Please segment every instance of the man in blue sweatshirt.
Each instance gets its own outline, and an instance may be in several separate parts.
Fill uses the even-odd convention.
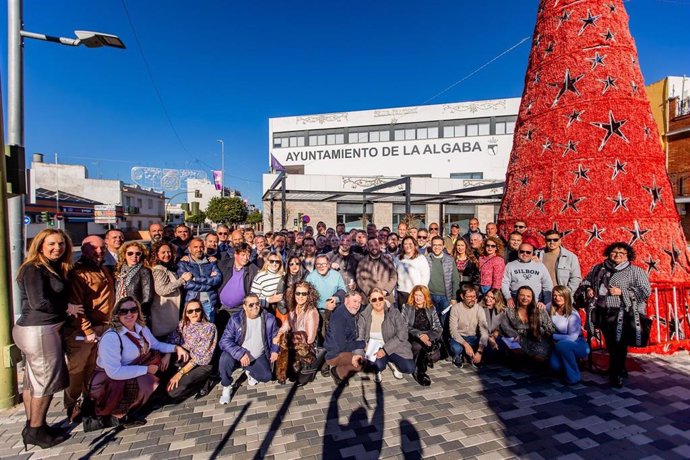
[[[362,370],[363,360],[362,356],[353,354],[353,350],[365,348],[365,341],[357,340],[358,332],[356,318],[362,303],[362,295],[356,291],[350,291],[346,296],[343,305],[335,309],[331,317],[325,340],[326,356],[326,363],[331,367],[330,371],[334,382],[338,385],[355,373]]]

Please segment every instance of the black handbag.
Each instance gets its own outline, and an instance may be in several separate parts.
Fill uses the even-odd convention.
[[[627,341],[627,345],[633,347],[646,347],[648,346],[651,330],[653,320],[646,316],[638,313],[629,316],[630,320],[630,327],[629,329],[630,333]],[[637,342],[636,332],[636,316],[639,317],[640,327],[640,343]]]

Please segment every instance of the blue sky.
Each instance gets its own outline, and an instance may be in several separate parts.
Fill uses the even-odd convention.
[[[204,169],[220,168],[220,147],[216,140],[225,139],[227,185],[240,189],[250,201],[260,205],[262,173],[267,172],[268,117],[421,104],[533,32],[538,2],[534,0],[478,2],[462,1],[366,1],[354,0],[288,1],[70,0],[58,1],[24,0],[25,30],[69,37],[75,29],[96,30],[120,35],[128,50],[74,48],[26,39],[25,52],[25,124],[27,156],[38,151],[51,158],[58,151],[62,162],[86,164],[91,176],[129,180],[131,166]],[[669,75],[690,74],[690,39],[680,18],[690,18],[690,0],[631,0],[625,3],[647,84]],[[521,96],[530,40],[475,75],[430,102],[434,103]],[[1,68],[5,108],[7,51],[3,40]],[[7,37],[5,1],[0,14],[1,36]],[[135,27],[130,26],[124,4]]]

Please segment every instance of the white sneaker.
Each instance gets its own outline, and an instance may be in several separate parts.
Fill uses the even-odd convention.
[[[374,381],[377,383],[381,383],[382,381],[382,372],[377,372],[374,377]]]
[[[254,379],[248,371],[245,371],[246,377],[247,375],[248,385],[250,386],[254,386],[258,384],[259,383],[258,380]]]
[[[400,380],[404,378],[404,375],[399,370],[395,364],[391,362],[388,363],[388,364],[393,374],[395,379]]]
[[[226,405],[230,403],[231,397],[232,385],[228,385],[230,386],[222,386],[222,394],[220,398],[219,403],[222,405]]]

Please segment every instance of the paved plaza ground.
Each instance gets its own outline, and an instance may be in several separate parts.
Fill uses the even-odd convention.
[[[68,442],[51,449],[24,451],[20,434],[25,419],[22,406],[0,413],[0,458],[113,459],[136,458],[162,459],[251,458],[299,459],[324,458],[378,458],[499,459],[504,458],[561,459],[672,459],[690,458],[690,357],[686,351],[670,356],[634,357],[641,370],[631,372],[625,389],[609,389],[606,377],[586,372],[580,385],[566,386],[544,373],[516,372],[500,366],[487,366],[479,371],[469,368],[458,369],[443,361],[430,371],[432,387],[422,388],[409,377],[397,382],[387,370],[380,386],[366,376],[354,376],[349,386],[336,388],[330,378],[319,377],[305,388],[270,383],[249,387],[241,385],[229,406],[218,406],[219,386],[206,398],[150,413],[147,426],[118,431],[114,429],[86,434],[77,426]],[[53,424],[64,420],[60,401],[55,401],[48,417]]]

